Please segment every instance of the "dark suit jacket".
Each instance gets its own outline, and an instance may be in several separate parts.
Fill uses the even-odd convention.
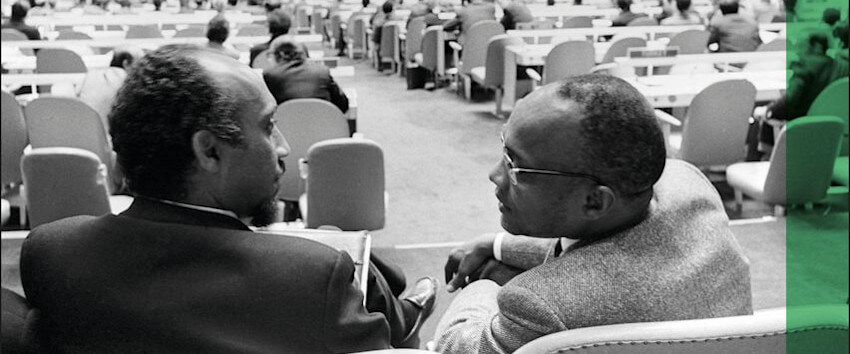
[[[291,99],[300,98],[317,98],[329,101],[340,109],[344,114],[348,109],[348,99],[330,75],[329,69],[323,65],[304,61],[295,61],[270,67],[263,72],[263,77],[267,86],[279,104]]]
[[[495,7],[492,3],[488,3],[473,3],[458,11],[456,18],[451,20],[444,25],[444,31],[451,31],[460,28],[461,34],[468,33],[469,30],[475,23],[486,20],[496,20],[495,15]],[[459,40],[462,45],[463,40]]]
[[[222,215],[179,207],[137,198],[129,210],[119,215],[73,217],[41,226],[33,230],[22,246],[21,275],[24,290],[30,303],[38,312],[31,327],[39,340],[38,352],[105,352],[114,353],[145,352],[156,353],[179,352],[281,353],[346,352],[389,347],[389,327],[383,315],[367,313],[362,304],[363,296],[353,284],[354,264],[348,255],[321,244],[300,238],[254,233],[238,220]]]
[[[10,20],[4,23],[0,26],[4,29],[14,29],[19,31],[25,34],[29,40],[40,40],[41,38],[40,32],[34,27],[27,25],[21,21],[12,21]]]
[[[772,113],[771,118],[782,120],[791,120],[806,115],[813,102],[822,91],[831,83],[836,80],[847,76],[849,70],[847,61],[840,58],[834,59],[826,55],[812,54],[805,54],[800,56],[798,61],[791,64],[790,68],[794,74],[787,87],[786,94],[769,105],[769,109]]]
[[[640,17],[646,16],[645,14],[641,14],[635,13],[629,11],[627,12],[621,12],[612,22],[612,26],[627,26],[629,22]]]
[[[524,4],[516,2],[513,2],[503,8],[504,14],[500,22],[506,30],[511,30],[515,29],[517,23],[530,22],[534,20],[531,12],[528,7]]]
[[[744,17],[739,14],[727,14],[711,22],[709,27],[710,33],[708,44],[717,43],[719,47],[718,52],[738,52],[755,51],[762,42],[759,35],[758,24],[752,20]]]
[[[263,51],[269,49],[270,44],[271,40],[269,42],[261,43],[257,44],[254,46],[250,48],[249,52],[250,56],[249,63],[253,63],[254,59]]]

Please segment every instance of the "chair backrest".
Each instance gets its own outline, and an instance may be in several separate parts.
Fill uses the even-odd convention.
[[[659,25],[658,21],[654,18],[647,16],[642,16],[637,18],[636,18],[627,23],[627,26],[655,26]]]
[[[545,20],[543,21],[535,21],[516,23],[516,30],[534,30],[555,29],[555,21],[549,21]]]
[[[321,6],[315,6],[312,11],[310,21],[313,32],[317,34],[324,34],[324,21],[322,17],[323,11]]]
[[[0,34],[0,41],[4,42],[9,41],[25,41],[29,39],[23,32],[13,29],[7,28],[2,29],[2,34]],[[33,49],[29,48],[19,48],[21,54],[30,56],[34,55]]]
[[[2,182],[0,185],[5,188],[11,183],[20,183],[22,180],[20,170],[20,159],[28,142],[26,127],[22,110],[20,106],[12,95],[6,91],[2,91],[2,132],[2,142],[2,165],[0,165],[0,173],[2,173]]]
[[[405,44],[405,54],[407,61],[413,61],[414,55],[421,52],[421,45],[423,36],[427,25],[425,21],[425,18],[420,16],[411,20],[410,21],[407,26]]]
[[[368,18],[363,16],[359,16],[353,20],[353,26],[347,27],[351,30],[350,39],[352,44],[352,48],[356,50],[365,50],[368,42],[366,32],[367,27],[368,29]]]
[[[472,68],[484,66],[486,59],[486,51],[490,38],[499,34],[505,34],[504,27],[498,22],[491,20],[485,20],[476,23],[470,27],[469,31],[466,35],[463,45],[463,50],[461,54],[461,66],[459,72],[467,75],[471,73]]]
[[[206,33],[206,29],[203,27],[190,27],[179,30],[177,30],[173,38],[190,38],[205,37]]]
[[[423,36],[421,45],[422,59],[421,66],[432,72],[442,74],[445,69],[445,58],[444,35],[443,26],[438,25],[427,27]]]
[[[269,50],[267,49],[262,51],[255,57],[250,66],[253,68],[265,70],[266,69],[274,66],[275,64],[269,56]]]
[[[297,6],[295,12],[294,24],[293,28],[310,28],[310,21],[308,12],[306,7],[302,6]]]
[[[382,26],[380,42],[381,44],[379,49],[381,58],[387,58],[396,61],[400,58],[400,42],[398,41],[401,25],[398,21],[389,21]]]
[[[543,83],[544,85],[567,77],[586,74],[592,69],[595,64],[595,50],[592,43],[585,41],[566,41],[558,44],[550,51],[545,60],[543,75]]]
[[[347,137],[349,136],[349,128],[348,123],[342,112],[335,106],[329,102],[321,99],[308,98],[289,100],[279,105],[274,115],[279,128],[284,134],[291,149],[289,155],[283,159],[287,166],[296,167],[300,158],[306,157],[309,148],[314,144],[324,140]],[[278,195],[282,200],[296,201],[304,192],[304,186],[298,173],[285,173],[282,178],[280,191]]]
[[[105,127],[98,113],[90,106],[77,98],[49,96],[42,96],[30,102],[24,109],[29,140],[33,148],[52,147],[71,147],[86,150],[94,153],[112,172],[112,151]]]
[[[70,30],[72,31],[60,31],[55,40],[89,40],[93,38],[86,33]]]
[[[31,227],[68,217],[79,215],[92,215],[97,216],[110,213],[107,170],[95,154],[85,150],[66,147],[53,147],[51,148],[37,148],[24,155],[21,161],[21,166],[28,205],[29,218]]]
[[[679,47],[679,54],[701,54],[706,52],[708,40],[709,40],[710,32],[703,30],[698,30],[694,29],[692,30],[688,30],[678,33],[671,38],[667,45],[669,48],[674,46]]]
[[[129,39],[140,38],[163,38],[162,34],[157,25],[130,25],[126,33],[125,38]]]
[[[818,95],[809,108],[807,115],[813,116],[820,115],[827,115],[839,117],[845,122],[844,132],[840,152],[840,156],[848,156],[848,126],[850,120],[848,117],[848,83],[850,79],[845,77],[831,83]]]
[[[332,225],[346,231],[367,230],[375,230],[383,228],[385,223],[385,178],[383,153],[381,147],[372,141],[360,138],[343,138],[322,141],[310,146],[307,158],[309,169],[306,181],[307,213],[307,228],[314,228],[324,225]]]
[[[759,52],[774,51],[786,51],[787,45],[786,37],[779,37],[770,42],[762,44],[755,50]]]
[[[840,144],[842,132],[847,129],[845,121],[833,116],[807,116],[794,119],[784,126],[775,143],[765,184],[763,198],[766,203],[784,205],[796,205],[820,201],[826,197],[833,175],[833,168]]]
[[[754,106],[756,90],[753,84],[745,80],[728,80],[711,84],[693,98],[683,127],[682,144],[680,151],[682,159],[700,167],[726,165],[741,161],[746,157],[745,141],[748,129],[749,122]]]
[[[608,354],[627,353],[636,354],[659,353],[684,353],[695,354],[738,353],[759,354],[782,353],[786,352],[786,341],[807,349],[800,352],[823,353],[846,353],[848,349],[848,327],[847,304],[798,307],[793,310],[795,314],[799,313],[792,322],[786,321],[786,308],[776,308],[756,311],[753,315],[676,321],[632,323],[580,328],[547,335],[530,342],[518,349],[515,354],[547,353]]]
[[[70,49],[60,48],[41,48],[36,55],[36,71],[39,73],[85,73],[88,71],[86,66],[80,55]]]
[[[33,344],[29,340],[32,336],[28,335],[26,327],[26,321],[29,316],[31,309],[25,298],[9,289],[2,287],[2,298],[0,304],[2,307],[2,331],[2,348],[4,352],[11,353],[28,353],[34,351]]]
[[[629,48],[633,48],[646,47],[646,40],[642,38],[632,37],[625,37],[617,40],[613,42],[605,54],[601,63],[610,63],[614,61],[614,58],[627,56],[628,50]]]
[[[267,27],[262,25],[256,24],[245,24],[238,29],[235,35],[239,37],[246,36],[264,36],[269,34]]]
[[[492,37],[488,43],[485,66],[485,80],[484,85],[490,87],[502,87],[504,83],[504,68],[505,48],[510,45],[522,45],[524,42],[521,37],[509,36],[505,34],[501,34]]]
[[[590,17],[582,16],[578,16],[574,17],[570,17],[564,20],[563,23],[562,28],[589,28],[593,27],[592,20]]]

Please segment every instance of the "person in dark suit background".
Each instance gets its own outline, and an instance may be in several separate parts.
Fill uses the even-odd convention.
[[[612,21],[612,26],[626,26],[630,22],[635,19],[640,17],[647,16],[644,14],[635,13],[631,11],[632,0],[617,0],[617,6],[621,9],[621,13]]]
[[[28,3],[21,1],[16,1],[11,7],[11,15],[9,19],[1,25],[3,29],[12,29],[17,30],[26,35],[29,40],[40,40],[41,38],[40,32],[34,27],[26,24],[25,19],[30,8]]]
[[[21,249],[21,281],[33,312],[28,319],[36,352],[346,352],[385,348],[410,340],[432,309],[436,283],[428,277],[417,283],[409,297],[395,298],[404,286],[403,277],[378,261],[370,265],[369,290],[364,308],[363,296],[354,282],[354,265],[348,254],[306,239],[251,232],[246,223],[258,226],[270,224],[276,215],[276,198],[289,146],[272,118],[277,105],[257,75],[250,68],[222,54],[190,45],[166,45],[142,58],[128,76],[110,115],[112,142],[135,202],[121,215],[77,216],[33,228]]]
[[[495,7],[492,0],[474,0],[463,8],[457,11],[457,16],[453,19],[444,24],[444,31],[452,31],[459,30],[458,42],[463,45],[464,41],[464,34],[468,32],[473,25],[481,21],[488,20],[496,20],[495,15]]]
[[[426,26],[442,25],[443,21],[439,19],[438,15],[434,11],[434,0],[423,0],[410,6],[410,14],[407,20],[406,27],[409,26],[411,20],[420,17],[424,17]]]
[[[517,23],[530,22],[534,20],[534,18],[530,10],[522,0],[503,0],[501,4],[504,14],[500,22],[506,30],[511,30],[515,29]]]
[[[210,20],[207,27],[206,37],[208,38],[207,48],[219,51],[233,58],[238,60],[240,55],[238,51],[230,45],[225,43],[229,35],[229,29],[230,25],[229,22],[222,13],[219,13]]]
[[[288,32],[291,26],[291,16],[282,9],[277,8],[267,12],[267,24],[269,29],[270,37],[269,41],[265,43],[261,43],[254,46],[250,49],[250,59],[249,63],[253,63],[253,62],[257,55],[268,48],[273,40],[279,36],[288,34]]]
[[[759,35],[758,24],[752,19],[744,16],[738,13],[739,8],[739,4],[737,0],[722,0],[719,5],[722,16],[712,20],[709,26],[710,35],[708,44],[718,43],[718,48],[717,52],[742,52],[755,51],[762,42]]]
[[[291,36],[281,36],[272,41],[270,52],[276,62],[275,66],[265,69],[263,73],[263,79],[278,105],[290,99],[301,98],[319,98],[331,102],[344,113],[348,111],[349,103],[345,94],[331,76],[328,68],[324,65],[307,61],[307,57],[303,45],[294,41]]]

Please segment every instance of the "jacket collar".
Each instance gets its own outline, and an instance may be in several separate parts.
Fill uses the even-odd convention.
[[[219,228],[250,231],[248,227],[238,219],[222,214],[189,208],[177,205],[164,203],[155,199],[144,197],[136,197],[129,209],[119,215],[124,216],[158,222],[201,226]]]

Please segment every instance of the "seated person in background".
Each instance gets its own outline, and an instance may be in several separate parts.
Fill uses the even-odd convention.
[[[18,1],[11,5],[11,17],[1,25],[2,29],[13,29],[22,32],[30,40],[40,40],[41,36],[39,32],[36,28],[25,23],[25,19],[30,8],[29,4],[23,1]]]
[[[499,3],[502,6],[504,14],[500,22],[503,26],[505,30],[511,30],[516,29],[516,23],[532,22],[534,19],[531,12],[524,2],[524,0],[503,0]]]
[[[373,32],[371,40],[374,44],[375,51],[379,50],[381,42],[382,26],[388,22],[399,19],[394,14],[394,6],[392,1],[385,1],[381,7],[381,11],[376,12],[370,19],[370,24]]]
[[[269,90],[274,97],[278,105],[288,100],[298,98],[318,98],[331,102],[344,113],[348,112],[349,104],[347,97],[334,80],[326,66],[306,60],[306,52],[303,45],[294,41],[291,36],[281,36],[272,41],[270,52],[276,64],[272,67],[264,70],[263,78]]]
[[[496,20],[495,15],[495,6],[492,0],[472,0],[468,5],[456,11],[457,14],[455,18],[444,24],[444,31],[452,31],[459,30],[458,43],[463,44],[465,40],[464,33],[468,33],[469,29],[476,23],[486,20]]]
[[[278,8],[270,11],[267,15],[267,23],[270,35],[270,40],[267,42],[258,44],[250,48],[250,59],[249,63],[252,63],[258,54],[263,51],[269,49],[269,46],[272,41],[279,36],[287,34],[291,26],[291,16],[282,9]]]
[[[122,46],[114,49],[113,53],[113,57],[108,68],[97,70],[90,70],[86,75],[78,94],[79,99],[88,104],[99,113],[104,122],[104,126],[108,128],[107,118],[115,99],[116,94],[122,85],[129,71],[134,63],[144,55],[143,49],[132,46]]]
[[[376,259],[370,266],[367,302],[354,282],[354,265],[348,254],[303,238],[254,233],[247,225],[265,226],[275,219],[278,182],[285,170],[283,159],[289,152],[287,142],[272,118],[276,104],[258,76],[248,67],[220,53],[189,45],[166,45],[142,58],[129,74],[110,115],[112,141],[135,201],[127,211],[119,215],[71,217],[33,229],[21,248],[21,278],[24,291],[35,312],[29,319],[28,328],[34,328],[35,352],[223,352],[334,353],[386,348],[417,337],[416,331],[432,309],[436,282],[427,277],[417,283],[413,294],[401,300],[395,297],[404,289],[404,275]]]
[[[755,51],[762,42],[759,33],[758,24],[752,19],[744,16],[738,13],[739,8],[739,4],[737,0],[721,0],[719,5],[722,15],[719,19],[713,20],[709,26],[710,35],[708,44],[718,43],[718,47],[717,52],[742,52]]]
[[[676,10],[670,17],[665,18],[660,21],[660,25],[683,25],[702,24],[703,20],[697,12],[690,10],[691,4],[691,0],[675,0]]]
[[[744,315],[752,313],[748,262],[730,229],[721,198],[706,177],[696,167],[679,160],[666,160],[665,141],[652,109],[643,95],[622,79],[605,75],[583,75],[541,87],[519,102],[503,130],[504,157],[489,175],[495,185],[504,233],[482,236],[453,251],[445,268],[449,292],[467,286],[454,299],[436,327],[436,348],[443,353],[508,353],[541,336],[570,329],[621,323],[678,320]]]
[[[407,21],[407,26],[409,26],[410,21],[418,17],[424,17],[426,26],[442,25],[443,21],[439,19],[438,15],[434,11],[434,0],[422,0],[417,3],[412,5],[410,9],[410,14]]]
[[[207,47],[221,52],[233,58],[238,60],[240,56],[239,52],[234,48],[228,44],[225,44],[229,34],[229,27],[230,29],[229,21],[225,18],[223,14],[219,13],[210,20],[207,27],[206,37],[208,38]]]
[[[612,21],[612,26],[626,26],[630,22],[635,19],[640,17],[647,16],[644,14],[631,12],[632,0],[617,0],[617,6],[621,9],[621,13]]]
[[[786,90],[785,94],[775,101],[768,105],[766,118],[781,121],[789,121],[806,115],[810,107],[818,95],[831,83],[836,80],[847,76],[850,71],[847,60],[839,58],[832,58],[826,54],[829,41],[823,33],[812,33],[804,42],[798,60],[790,63],[790,69],[793,73]],[[762,153],[770,153],[773,147],[774,139],[773,128],[765,121],[760,122],[758,151]]]

